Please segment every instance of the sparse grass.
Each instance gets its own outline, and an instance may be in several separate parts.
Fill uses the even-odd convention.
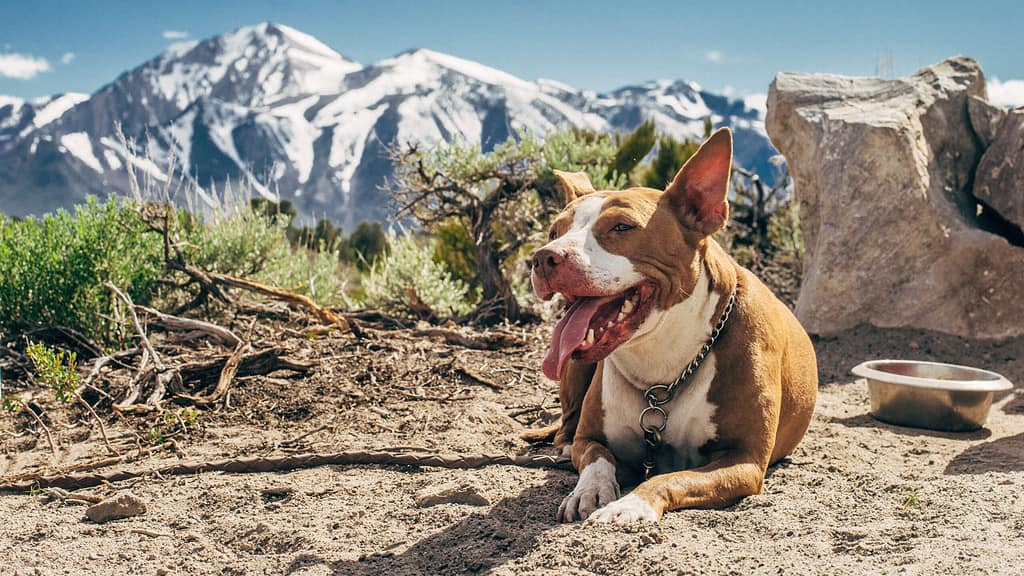
[[[186,254],[194,264],[208,271],[247,277],[295,292],[308,295],[321,305],[340,305],[348,303],[345,292],[351,277],[357,274],[354,266],[341,261],[337,250],[329,250],[325,247],[315,250],[293,245],[287,237],[289,222],[286,217],[274,217],[254,208],[250,201],[239,201],[233,205],[222,204],[201,217],[181,212],[178,221],[182,227],[181,237],[187,239]]]
[[[914,508],[923,509],[924,505],[916,488],[912,490],[904,500],[901,511],[906,513],[909,509]]]

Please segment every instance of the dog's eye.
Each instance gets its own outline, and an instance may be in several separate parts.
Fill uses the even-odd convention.
[[[635,229],[636,227],[635,225],[624,223],[617,223],[612,229],[612,231],[617,232],[626,232]]]
[[[558,236],[556,228],[552,228],[549,232],[548,239],[549,237],[549,241],[553,240]]]

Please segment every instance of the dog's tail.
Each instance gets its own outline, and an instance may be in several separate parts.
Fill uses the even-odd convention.
[[[561,426],[560,422],[543,428],[529,430],[521,434],[520,438],[530,444],[552,444],[557,433]]]

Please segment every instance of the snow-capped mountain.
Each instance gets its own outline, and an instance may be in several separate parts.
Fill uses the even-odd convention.
[[[763,113],[743,102],[710,93],[693,83],[660,81],[626,87],[604,94],[581,91],[551,80],[527,81],[475,62],[427,50],[415,50],[363,67],[310,36],[283,25],[265,23],[202,41],[175,45],[161,55],[124,74],[89,97],[71,94],[30,102],[0,96],[0,211],[11,214],[40,213],[79,202],[88,194],[127,193],[127,162],[152,179],[163,180],[172,154],[186,169],[187,177],[202,187],[246,180],[265,196],[289,198],[305,217],[328,216],[350,229],[359,220],[386,218],[389,204],[379,187],[392,172],[386,151],[395,142],[417,141],[429,145],[457,137],[480,144],[485,150],[519,133],[543,134],[554,128],[571,125],[609,131],[628,131],[652,117],[660,130],[678,137],[700,137],[704,116],[735,129],[737,162],[771,175],[768,158],[775,153],[763,131]],[[141,157],[126,154],[116,135],[116,124],[145,150]]]

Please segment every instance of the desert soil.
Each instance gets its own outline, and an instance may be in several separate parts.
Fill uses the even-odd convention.
[[[278,473],[151,476],[82,490],[107,497],[129,491],[147,502],[146,514],[99,525],[85,519],[85,505],[26,492],[0,494],[0,574],[104,574],[347,575],[464,574],[1022,574],[1024,561],[1024,338],[1002,343],[982,343],[917,331],[859,328],[834,338],[816,339],[822,384],[812,427],[795,454],[771,470],[763,492],[722,511],[689,510],[667,513],[661,522],[623,528],[555,523],[555,509],[577,480],[571,471],[500,466],[466,470],[388,466],[322,467]],[[254,377],[235,383],[229,408],[204,411],[189,434],[176,436],[181,453],[165,450],[121,467],[148,470],[168,463],[246,456],[357,449],[424,450],[449,453],[519,453],[528,450],[517,433],[557,417],[556,385],[538,374],[546,329],[523,333],[527,346],[498,352],[474,351],[421,339],[395,339],[357,345],[339,337],[297,342],[300,355],[319,364],[308,378]],[[960,434],[931,432],[879,423],[870,417],[866,385],[850,376],[848,368],[866,358],[901,357],[965,363],[1001,371],[1019,387],[998,397],[984,430]],[[8,477],[52,464],[45,442],[31,432],[26,415],[0,418],[0,476]],[[61,446],[61,466],[105,457],[98,432],[84,420],[54,426]],[[446,503],[422,508],[415,505],[417,492],[451,482],[471,485],[490,502],[486,505]],[[112,442],[126,449],[136,445],[131,423],[110,420]]]

